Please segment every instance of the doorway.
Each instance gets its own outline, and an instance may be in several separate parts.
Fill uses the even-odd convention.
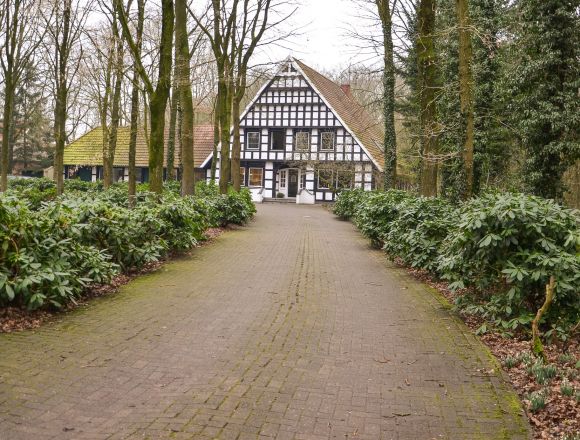
[[[297,196],[298,188],[298,175],[299,171],[296,169],[288,169],[288,197],[295,197]]]

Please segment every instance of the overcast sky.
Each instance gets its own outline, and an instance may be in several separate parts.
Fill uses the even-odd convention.
[[[289,25],[297,29],[300,35],[291,39],[286,45],[288,47],[269,47],[265,53],[258,56],[260,60],[264,57],[275,59],[284,58],[291,54],[313,67],[323,70],[334,70],[338,68],[343,68],[353,63],[364,62],[368,64],[377,59],[371,60],[368,54],[361,53],[356,47],[362,43],[349,35],[349,30],[357,29],[368,34],[370,24],[369,20],[364,18],[365,12],[361,10],[360,2],[351,0],[300,0],[298,8]]]

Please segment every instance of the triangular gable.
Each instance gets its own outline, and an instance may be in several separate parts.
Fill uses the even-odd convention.
[[[293,76],[300,74],[308,86],[315,92],[344,128],[353,138],[379,170],[383,171],[384,158],[381,147],[381,137],[376,125],[367,114],[363,107],[347,96],[338,85],[294,58],[288,58],[281,66],[273,77],[262,86],[240,115],[240,120],[243,121],[265,92],[279,76]],[[213,157],[210,153],[201,166],[205,167]]]

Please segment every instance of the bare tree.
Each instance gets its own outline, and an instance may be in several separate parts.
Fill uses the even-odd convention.
[[[395,68],[393,56],[392,15],[389,0],[375,0],[380,18],[383,37],[383,98],[384,148],[385,161],[384,174],[384,189],[394,188],[396,184],[396,166],[397,162],[396,151],[395,108]]]
[[[159,58],[156,84],[154,85],[152,77],[144,68],[141,58],[141,52],[132,35],[127,16],[122,0],[114,0],[115,9],[122,27],[122,34],[128,45],[141,80],[148,97],[150,122],[149,149],[149,167],[150,191],[161,194],[163,185],[164,145],[165,123],[165,114],[171,87],[171,77],[173,57],[172,51],[175,13],[173,0],[161,0],[161,34],[158,52]]]
[[[79,68],[82,55],[81,37],[91,7],[91,3],[75,3],[71,0],[51,0],[51,13],[45,17],[45,26],[47,30],[46,52],[54,85],[54,135],[55,143],[54,166],[54,178],[57,188],[57,194],[62,194],[63,190],[64,164],[63,166],[64,150],[67,134],[68,103],[72,80]]]
[[[187,7],[186,0],[176,0],[176,23],[175,36],[177,73],[176,78],[179,97],[179,104],[182,118],[181,123],[180,137],[182,172],[181,191],[183,196],[193,194],[194,190],[194,168],[193,143],[194,115],[193,100],[191,84],[191,70],[190,63],[191,57],[189,45],[189,37],[187,29]]]
[[[434,41],[436,0],[420,0],[418,14],[418,38],[416,44],[417,50],[419,81],[420,107],[421,142],[422,165],[420,190],[424,196],[437,196],[437,190],[437,139],[438,133],[436,109],[436,65]]]
[[[221,146],[220,155],[220,167],[219,186],[221,194],[227,192],[231,169],[229,141],[231,125],[232,103],[233,57],[232,39],[234,35],[237,22],[239,0],[233,0],[229,8],[227,0],[211,0],[212,21],[213,29],[203,24],[200,18],[194,15],[194,19],[208,38],[214,55],[218,77],[218,83],[215,110],[215,117],[219,126],[219,133]]]
[[[0,171],[0,191],[5,191],[7,187],[7,177],[11,170],[11,147],[10,142],[13,130],[13,118],[15,94],[25,69],[32,59],[42,40],[43,34],[40,24],[40,2],[33,0],[11,0],[1,3],[2,12],[0,12],[0,37],[4,37],[0,43],[0,66],[2,70],[4,86],[3,131],[1,150]]]
[[[136,148],[139,117],[139,104],[140,80],[137,61],[133,61],[132,85],[130,119],[130,134],[128,162],[129,168],[129,172],[128,193],[130,206],[134,206],[136,193]],[[141,56],[143,36],[145,4],[145,0],[137,0],[137,21],[136,30],[135,51],[133,55],[139,60]]]
[[[236,191],[240,191],[241,184],[240,173],[240,156],[241,152],[240,131],[240,105],[246,91],[247,83],[248,64],[258,44],[262,38],[268,26],[269,15],[272,2],[271,0],[257,0],[255,6],[251,7],[248,0],[244,0],[243,4],[242,19],[242,23],[238,34],[234,34],[232,45],[234,50],[235,60],[235,77],[233,81],[232,100],[233,137],[231,170],[231,174],[233,186]]]
[[[473,57],[469,13],[469,5],[468,0],[456,0],[456,9],[459,34],[459,73],[460,105],[464,143],[463,147],[464,167],[466,183],[464,195],[465,199],[471,197],[473,193],[474,177],[474,108],[472,67],[471,66]]]

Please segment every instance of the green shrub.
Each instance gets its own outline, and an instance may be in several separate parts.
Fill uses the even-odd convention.
[[[460,210],[457,221],[444,243],[438,269],[450,283],[451,288],[472,288],[476,305],[465,309],[478,313],[491,320],[514,329],[520,325],[529,323],[537,308],[543,303],[546,283],[551,275],[556,276],[556,297],[544,321],[555,323],[563,321],[568,325],[579,317],[580,309],[578,294],[580,287],[580,257],[576,250],[580,244],[580,230],[578,226],[578,213],[563,207],[552,201],[522,194],[487,194],[464,204]]]
[[[397,205],[397,216],[391,223],[388,232],[385,237],[383,249],[392,257],[399,257],[405,264],[433,272],[437,272],[439,255],[442,244],[456,219],[456,210],[451,204],[442,199],[421,197],[405,197]]]
[[[102,181],[90,182],[84,181],[77,179],[64,179],[64,191],[67,192],[71,191],[80,192],[85,192],[100,191],[103,189],[103,185]]]
[[[373,245],[378,247],[383,245],[384,240],[390,229],[392,222],[399,216],[398,203],[411,196],[403,191],[394,190],[390,190],[385,192],[371,192],[362,198],[355,216],[354,221],[361,233],[370,239]]]
[[[391,257],[399,257],[408,265],[424,269],[449,281],[451,290],[463,289],[456,304],[466,312],[480,315],[506,333],[529,325],[545,297],[545,286],[552,275],[556,278],[556,295],[551,307],[542,319],[546,337],[566,338],[570,327],[580,319],[580,252],[579,212],[565,208],[550,200],[518,193],[488,193],[464,203],[457,207],[441,199],[420,197],[394,190],[366,192],[355,190],[341,192],[335,206],[335,213],[343,218],[351,218],[362,233],[376,246],[382,246]],[[480,330],[488,329],[486,324]]]
[[[341,191],[337,200],[333,207],[333,212],[342,219],[349,219],[354,217],[358,210],[360,204],[363,198],[370,193],[360,188],[356,189],[346,190]]]
[[[107,283],[117,272],[117,266],[111,263],[109,254],[89,245],[85,245],[69,238],[78,231],[70,213],[57,213],[53,212],[49,215],[29,210],[23,203],[3,196],[0,200],[0,241],[1,245],[0,262],[0,305],[14,304],[34,309],[48,304],[58,307],[80,295],[88,283]]]
[[[248,190],[221,196],[212,189],[202,192],[202,196],[181,198],[171,187],[160,196],[145,192],[138,192],[136,208],[129,209],[126,183],[115,184],[107,191],[99,191],[99,185],[77,181],[60,197],[54,200],[36,199],[36,191],[55,190],[52,182],[41,179],[29,179],[0,197],[0,306],[15,305],[33,309],[49,306],[59,307],[81,295],[89,284],[106,283],[121,270],[127,271],[158,260],[169,251],[182,251],[190,248],[204,238],[204,232],[208,227],[247,222],[256,211]],[[32,192],[34,203],[28,198]]]

